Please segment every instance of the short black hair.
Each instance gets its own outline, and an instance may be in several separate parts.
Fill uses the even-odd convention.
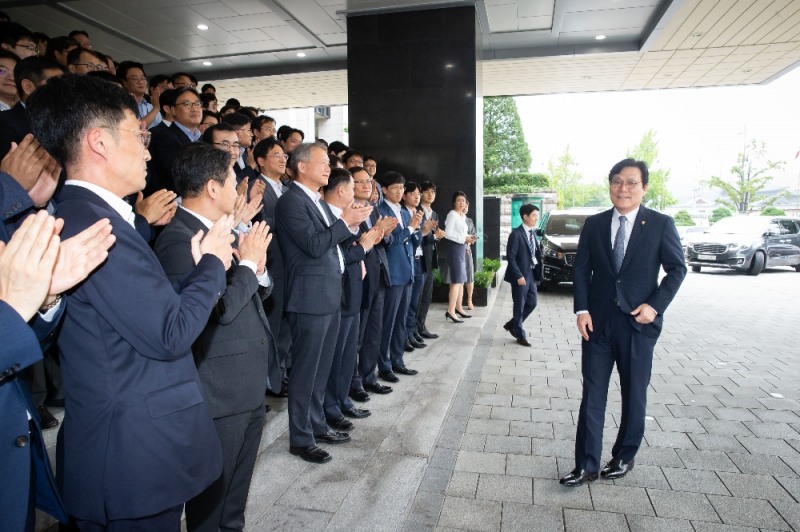
[[[162,74],[156,74],[150,77],[148,85],[149,89],[153,89],[160,84],[166,82],[172,83],[171,79],[169,76]]]
[[[423,192],[432,189],[436,192],[436,187],[434,183],[429,180],[425,180],[420,183],[420,191]]]
[[[238,110],[239,107],[241,107],[241,104],[239,100],[235,98],[229,98],[226,102],[225,106],[230,106],[235,108]]]
[[[227,111],[232,109],[235,112],[237,108],[234,106],[228,105],[224,105],[223,107],[219,109],[219,113],[222,115],[223,114]]]
[[[50,41],[50,37],[47,35],[41,32],[33,32],[35,42],[39,43],[44,42],[46,43]]]
[[[363,156],[359,151],[351,149],[349,149],[349,150],[345,152],[343,156],[341,157],[344,163],[347,163],[348,160],[353,157],[358,156],[362,158],[362,163],[363,161]]]
[[[141,70],[144,76],[146,76],[146,72],[143,65],[141,63],[133,61],[123,61],[116,67],[116,73],[121,79],[125,80],[127,76],[129,70],[136,68]]]
[[[192,83],[196,86],[197,86],[198,82],[197,78],[191,74],[184,72],[178,72],[173,74],[171,78],[174,85],[176,79],[180,77],[188,77]]]
[[[179,90],[173,88],[164,90],[159,97],[159,107],[163,117],[164,113],[164,107],[167,106],[174,107],[176,103],[177,97],[179,93]]]
[[[205,121],[206,118],[211,117],[215,118],[217,120],[217,124],[221,122],[219,114],[213,111],[207,109],[203,109],[202,117],[201,119],[201,123]]]
[[[390,171],[383,174],[379,180],[382,187],[388,187],[395,184],[401,184],[405,185],[406,180],[402,174],[398,172],[394,171]]]
[[[21,24],[14,22],[0,22],[0,43],[6,44],[12,47],[16,45],[21,40],[27,38],[36,43],[33,33]]]
[[[258,158],[264,158],[271,151],[274,146],[280,146],[282,151],[284,151],[280,143],[273,137],[268,137],[258,142],[253,149],[253,157],[256,163]]]
[[[216,87],[208,82],[201,87],[201,93],[203,93],[207,91],[208,89],[212,89],[215,91],[216,91]]]
[[[201,137],[201,141],[208,144],[213,144],[214,134],[216,132],[231,132],[236,133],[236,129],[230,124],[225,122],[221,122],[207,128],[203,133]]]
[[[616,174],[617,176],[625,167],[634,167],[640,169],[642,176],[642,186],[644,187],[648,185],[649,177],[649,173],[647,165],[644,161],[641,161],[630,158],[626,158],[615,164],[611,169],[608,178],[610,184]]]
[[[183,146],[178,152],[172,164],[172,173],[176,190],[181,197],[188,198],[199,197],[208,182],[212,180],[223,186],[227,178],[230,165],[230,158],[229,154],[208,144],[200,142],[195,142]]]
[[[73,40],[76,35],[82,35],[88,38],[90,38],[88,32],[84,30],[72,30],[68,35],[68,37],[73,38]]]
[[[76,161],[80,151],[81,139],[88,129],[92,127],[106,126],[112,129],[113,134],[118,134],[115,128],[125,117],[125,110],[129,111],[133,116],[137,116],[137,108],[133,97],[121,87],[94,77],[69,74],[63,76],[52,78],[44,86],[37,89],[28,99],[26,106],[31,123],[32,132],[42,145],[62,166]]]
[[[406,181],[404,189],[404,194],[415,191],[420,190],[420,186],[416,182],[410,181]]]
[[[172,89],[175,90],[175,102],[177,102],[177,99],[182,95],[186,93],[191,93],[199,97],[199,96],[195,89],[194,89],[190,87],[184,87],[180,88]],[[177,104],[173,103],[173,106]]]
[[[240,128],[245,125],[250,126],[252,119],[246,115],[240,112],[235,112],[226,115],[222,117],[222,122],[232,125],[236,128]]]
[[[466,193],[460,190],[454,193],[452,197],[452,204],[455,205],[455,203],[458,197],[464,197],[466,201],[467,197]]]
[[[356,166],[348,169],[348,170],[354,177],[356,173],[362,172],[366,172],[366,169],[360,166]]]
[[[529,204],[524,204],[520,206],[519,211],[520,216],[522,217],[530,215],[533,211],[539,211],[539,207],[533,204],[527,203]]]
[[[202,105],[204,109],[208,109],[210,103],[218,101],[216,95],[213,93],[204,93],[202,92],[199,94]]]
[[[349,150],[349,147],[340,141],[332,141],[328,146],[328,150],[336,154],[340,153],[340,152]]]
[[[340,168],[333,168],[329,176],[327,184],[323,188],[323,192],[327,193],[335,190],[340,186],[352,180],[352,175],[348,170]]]
[[[265,115],[260,115],[253,119],[251,123],[251,129],[255,130],[259,130],[266,124],[270,122],[276,123],[272,117]]]
[[[8,59],[13,61],[18,62],[20,61],[19,57],[14,53],[6,49],[0,48],[0,58]]]
[[[277,137],[280,141],[286,142],[290,138],[292,134],[297,133],[302,137],[300,138],[304,140],[304,135],[303,131],[292,127],[282,126],[278,132]]]
[[[45,57],[32,56],[18,61],[14,69],[14,76],[18,94],[22,97],[23,93],[22,86],[22,81],[26,79],[37,85],[41,82],[44,77],[44,70],[60,70],[63,74],[63,67],[58,63]]]
[[[79,47],[70,51],[67,56],[67,64],[72,65],[78,63],[80,60],[80,56],[85,53],[91,55],[97,60],[102,62],[105,67],[107,63],[106,57],[102,54],[93,50]]]
[[[0,21],[6,22],[10,21],[10,17],[9,16],[6,12],[2,11],[0,11]]]
[[[291,132],[292,128],[291,126],[287,125],[282,125],[277,129],[276,133],[276,137],[280,140],[287,140],[285,139],[289,137],[288,132]]]
[[[66,36],[57,36],[49,40],[46,52],[46,56],[52,59],[55,59],[54,55],[56,51],[62,52],[73,46],[79,46],[76,40]]]

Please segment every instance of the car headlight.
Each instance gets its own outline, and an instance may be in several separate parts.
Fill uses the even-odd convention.
[[[545,246],[543,249],[544,255],[547,256],[559,259],[564,259],[565,255],[563,251],[558,250],[548,246]]]

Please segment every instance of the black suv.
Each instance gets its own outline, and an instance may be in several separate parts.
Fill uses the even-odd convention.
[[[571,209],[545,212],[541,216],[537,233],[540,237],[543,259],[543,276],[542,285],[547,288],[562,282],[573,282],[573,265],[579,237],[586,219],[593,214],[601,211],[597,209]]]
[[[789,266],[800,272],[800,219],[777,216],[757,216],[735,216],[721,219],[713,225],[704,233],[694,234],[687,238],[686,249],[686,259],[693,272],[700,272],[702,267],[727,268],[751,275],[757,275],[766,267]]]

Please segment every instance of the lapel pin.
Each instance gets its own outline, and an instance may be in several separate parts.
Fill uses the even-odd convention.
[[[641,222],[641,226],[642,225],[644,226],[646,223],[645,219],[644,221],[643,219]]]

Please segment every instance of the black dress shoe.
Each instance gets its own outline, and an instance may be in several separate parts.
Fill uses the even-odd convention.
[[[513,331],[513,327],[511,323],[512,322],[508,322],[503,325],[503,328],[507,331],[515,338],[517,338]]]
[[[351,422],[343,416],[335,419],[326,419],[328,425],[337,431],[349,431],[355,428],[352,422]]]
[[[425,330],[424,330],[419,333],[419,334],[422,338],[427,339],[435,339],[439,337],[438,335],[429,331]]]
[[[270,405],[265,403],[265,413],[267,413],[271,411],[272,409]]]
[[[428,346],[423,342],[418,341],[415,339],[409,339],[408,342],[414,349],[420,349]]]
[[[419,371],[408,368],[404,365],[400,366],[401,365],[393,365],[393,372],[411,376],[416,375],[419,373],[417,372]]]
[[[425,344],[424,339],[420,333],[416,332],[413,333],[413,338],[419,343]]]
[[[364,389],[370,392],[383,395],[391,393],[393,391],[392,387],[385,385],[381,384],[377,382],[372,384],[368,383],[364,383]]]
[[[526,338],[522,337],[521,338],[517,338],[517,343],[520,345],[528,347],[531,347],[532,345]]]
[[[317,463],[324,463],[330,461],[332,458],[328,452],[315,445],[308,447],[290,447],[290,453],[299,457],[308,462]]]
[[[571,473],[560,479],[560,484],[569,487],[578,487],[587,482],[590,482],[598,479],[598,472],[589,472],[583,469],[575,468]]]
[[[394,383],[399,382],[399,378],[391,371],[379,371],[379,377],[385,381]],[[366,385],[365,388],[366,390]]]
[[[370,396],[365,390],[361,389],[351,389],[348,394],[351,399],[358,402],[366,402],[370,400]]]
[[[608,463],[605,468],[602,469],[600,475],[606,479],[618,479],[624,477],[628,472],[634,468],[635,461],[632,459],[626,462],[613,457]]]
[[[414,347],[408,339],[405,343],[404,347],[404,351],[407,352],[412,352],[416,349]]]
[[[368,409],[361,409],[355,407],[351,409],[343,409],[342,412],[345,416],[356,419],[360,419],[368,417],[372,414]]]
[[[42,405],[37,408],[40,417],[41,425],[41,429],[48,429],[57,427],[59,423],[58,419],[50,412],[46,406]]]
[[[327,433],[319,435],[314,435],[315,440],[331,444],[337,444],[349,442],[351,439],[349,434],[345,432],[341,432],[333,430],[329,430]]]
[[[288,397],[288,382],[282,381],[280,390],[277,392],[267,389],[266,395],[279,398],[284,398]]]

